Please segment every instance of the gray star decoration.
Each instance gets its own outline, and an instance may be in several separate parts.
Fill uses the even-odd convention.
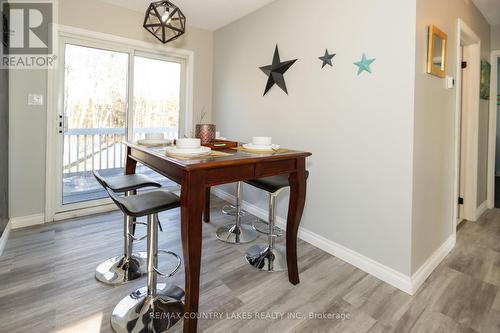
[[[332,60],[336,55],[335,53],[331,54],[330,55],[327,48],[324,56],[318,58],[323,62],[322,67],[323,69],[326,65],[330,65],[332,67],[333,67]]]
[[[284,77],[285,72],[297,61],[297,59],[283,62],[281,62],[278,48],[277,44],[275,51],[272,64],[268,66],[260,67],[260,68],[268,77],[268,79],[264,94],[265,96],[268,92],[275,84],[279,86],[284,92],[288,94],[288,93]]]

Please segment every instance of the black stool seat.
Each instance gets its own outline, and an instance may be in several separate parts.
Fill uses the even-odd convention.
[[[282,175],[267,177],[256,179],[246,181],[244,182],[248,184],[268,192],[272,193],[276,192],[281,189],[289,186],[289,179],[288,181],[289,176],[287,173]],[[309,171],[306,171],[306,179],[309,175]]]
[[[161,189],[138,194],[136,195],[125,197],[120,197],[107,187],[108,193],[120,209],[127,215],[131,217],[140,217],[148,215],[160,213],[160,212],[180,207],[180,198],[174,194],[167,190]]]
[[[94,171],[94,176],[99,182],[102,186],[110,188],[114,192],[121,193],[135,190],[148,187],[153,187],[160,188],[162,185],[154,181],[150,178],[146,176],[139,174],[127,175],[123,175],[108,177],[103,177],[98,171]]]

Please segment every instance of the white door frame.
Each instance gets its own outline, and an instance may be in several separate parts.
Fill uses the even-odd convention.
[[[58,126],[60,110],[62,103],[60,91],[60,78],[62,70],[59,68],[48,70],[47,81],[47,127],[46,150],[46,176],[45,207],[45,223],[66,218],[91,214],[110,210],[115,208],[106,199],[99,202],[103,205],[96,207],[88,207],[75,205],[72,211],[57,213],[58,204],[55,197],[58,191],[57,176],[63,170],[58,170],[58,161],[60,149],[58,145]],[[74,38],[94,42],[103,42],[111,46],[124,49],[132,49],[138,52],[144,52],[161,56],[182,58],[185,62],[185,81],[183,81],[185,93],[182,97],[181,106],[183,105],[186,111],[184,128],[180,129],[186,133],[191,133],[193,126],[193,102],[194,52],[187,50],[168,47],[163,45],[145,42],[98,32],[61,25],[56,25],[58,37]]]
[[[495,194],[495,175],[496,149],[497,119],[497,106],[498,84],[498,60],[500,57],[500,50],[491,51],[491,74],[489,120],[489,128],[488,151],[488,209],[494,208]]]
[[[453,232],[456,236],[456,225],[458,218],[458,212],[459,182],[461,154],[461,137],[465,142],[464,147],[466,151],[467,170],[460,170],[465,173],[465,188],[463,214],[460,218],[466,219],[472,221],[477,220],[477,187],[478,141],[479,107],[480,58],[481,46],[481,41],[477,34],[460,19],[458,19],[457,24],[456,55],[456,83],[455,87],[456,91],[456,95],[454,121],[454,140],[455,144],[454,151],[454,160],[455,166],[454,175],[454,188],[452,200],[453,204],[452,226]],[[461,46],[471,46],[471,58],[469,61],[471,82],[468,83],[478,89],[471,89],[471,102],[469,107],[473,111],[468,116],[466,127],[468,132],[462,133],[460,126],[461,122],[462,94],[459,90],[462,84],[462,70],[461,65],[462,59]]]

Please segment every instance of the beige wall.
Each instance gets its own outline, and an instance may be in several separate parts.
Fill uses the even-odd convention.
[[[96,0],[63,0],[59,7],[59,16],[60,24],[91,30],[153,43],[159,43],[153,36],[142,27],[144,14]],[[213,58],[213,33],[208,31],[188,26],[186,35],[166,46],[181,48],[194,51],[195,55],[194,66],[194,93],[193,100],[194,120],[198,119],[201,111],[205,107],[209,118],[204,120],[210,120],[212,103],[212,80]],[[110,18],[116,18],[116,21],[111,21]]]
[[[455,77],[456,66],[457,28],[457,19],[461,18],[481,38],[482,54],[483,59],[489,59],[490,43],[490,27],[484,18],[470,0],[417,0],[417,23],[415,95],[415,116],[413,184],[412,263],[412,274],[416,271],[434,251],[438,249],[452,233],[452,217],[454,204],[452,196],[454,183],[453,168],[454,131],[453,133],[455,104],[457,89],[446,90],[444,80],[425,73],[427,45],[427,27],[432,23],[448,34],[447,74]],[[478,206],[486,199],[486,166],[488,101],[481,101],[480,111],[479,154],[480,160],[478,180]]]
[[[306,229],[405,274],[410,273],[410,248],[412,167],[413,113],[415,1],[394,0],[369,1],[365,0],[315,0],[313,7],[310,1],[294,0],[280,0],[216,32],[214,51],[214,119],[223,136],[245,141],[256,135],[271,135],[278,144],[313,152],[307,166],[311,173],[308,183],[307,203],[302,225]],[[278,43],[282,60],[299,59],[285,75],[289,96],[275,86],[266,96],[262,97],[267,78],[258,67],[270,64],[276,43]],[[372,66],[373,74],[356,75],[355,61],[359,60],[363,52],[377,59]],[[266,197],[262,192],[245,187],[243,198],[267,211]],[[335,53],[334,66],[322,69],[318,57],[324,54],[326,48]],[[279,216],[286,217],[287,194],[282,194],[279,203]]]
[[[45,156],[46,134],[46,107],[29,107],[26,103],[28,93],[40,93],[46,96],[47,86],[47,71],[35,70],[10,70],[10,93],[10,116],[9,125],[10,129],[9,192],[10,217],[17,217],[43,213],[45,209]],[[142,13],[136,12],[95,0],[64,0],[59,2],[59,20],[61,24],[149,42],[159,43],[142,27],[144,17]],[[194,85],[193,98],[194,120],[198,119],[200,111],[205,107],[211,119],[212,93],[213,41],[213,33],[188,26],[186,35],[174,43],[167,45],[186,49],[194,51]]]
[[[491,27],[491,50],[500,50],[500,25],[496,25]]]

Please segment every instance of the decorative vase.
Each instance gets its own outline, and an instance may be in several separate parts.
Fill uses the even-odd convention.
[[[216,138],[216,125],[210,124],[198,124],[196,125],[195,134],[195,138],[199,138],[201,140],[201,144],[207,144],[215,140]]]

